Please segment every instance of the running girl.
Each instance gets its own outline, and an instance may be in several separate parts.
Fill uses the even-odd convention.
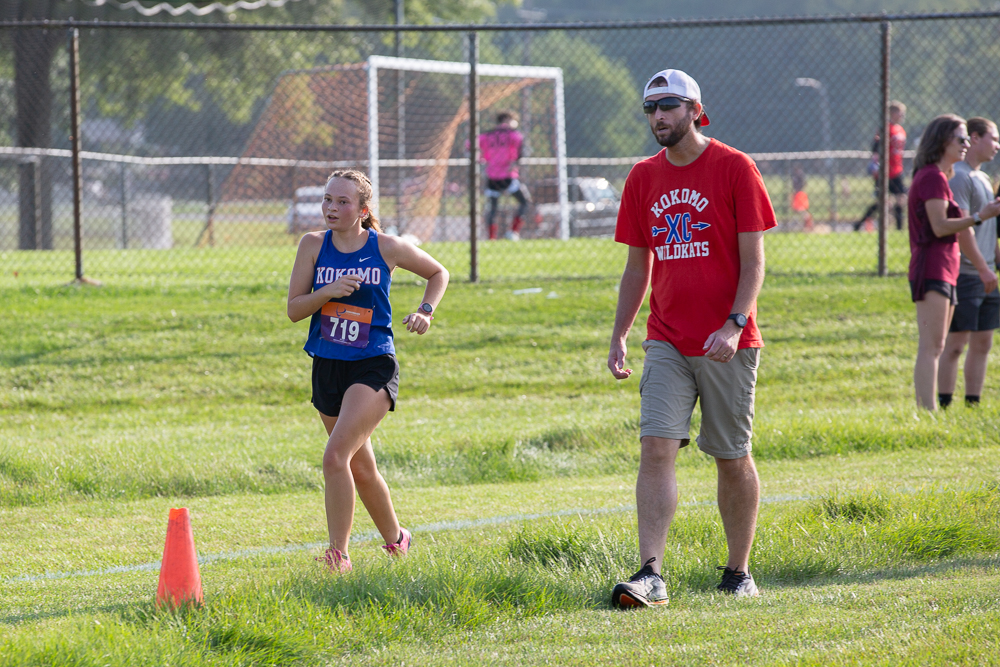
[[[326,512],[330,546],[320,559],[334,572],[351,571],[348,549],[357,492],[386,543],[384,547],[390,555],[405,556],[411,543],[411,534],[398,523],[387,484],[377,468],[370,436],[388,411],[394,410],[398,388],[398,368],[393,341],[389,295],[392,272],[398,266],[427,280],[421,305],[401,320],[408,331],[421,334],[428,331],[433,314],[449,283],[449,272],[428,254],[398,237],[384,235],[371,211],[372,184],[363,173],[353,170],[337,170],[330,175],[321,207],[327,230],[306,233],[300,241],[290,281],[286,313],[294,323],[311,316],[306,352],[313,358],[312,401],[318,411],[329,436],[323,458]]]

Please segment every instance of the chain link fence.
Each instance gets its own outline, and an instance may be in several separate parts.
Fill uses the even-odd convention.
[[[241,26],[129,24],[0,24],[0,281],[66,282],[76,275],[104,281],[180,276],[235,280],[287,276],[300,234],[319,227],[319,201],[326,176],[336,166],[360,167],[378,182],[378,214],[387,232],[411,236],[455,275],[489,280],[620,275],[626,252],[612,238],[619,192],[633,163],[658,151],[641,108],[641,88],[650,74],[666,66],[685,70],[698,80],[712,123],[705,133],[754,156],[763,175],[780,223],[766,238],[769,274],[874,274],[879,268],[880,238],[872,169],[873,141],[882,126],[885,94],[906,103],[907,179],[916,142],[927,121],[942,113],[997,118],[1000,94],[988,65],[1000,49],[1000,12],[953,15],[667,22],[656,24],[407,27],[399,33],[389,27]],[[488,132],[500,111],[513,112],[525,139],[519,177],[533,199],[515,241],[513,198],[503,197],[494,241],[485,225],[482,175],[470,176],[471,128]],[[891,201],[884,231],[884,270],[905,272],[909,256],[905,219],[898,230]],[[74,145],[71,96],[79,95],[79,141]],[[470,124],[470,89],[479,109]],[[79,70],[78,89],[72,87],[74,65]]]

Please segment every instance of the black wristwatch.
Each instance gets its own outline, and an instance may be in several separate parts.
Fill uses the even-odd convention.
[[[733,320],[741,329],[745,327],[747,323],[747,318],[744,314],[740,313],[733,313],[728,316],[727,320]]]
[[[434,311],[434,307],[427,302],[423,302],[419,307],[419,311],[427,315],[431,315]]]

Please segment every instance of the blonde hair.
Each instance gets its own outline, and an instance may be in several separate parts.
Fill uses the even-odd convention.
[[[373,197],[373,186],[368,176],[359,170],[349,169],[339,169],[332,172],[328,178],[327,183],[335,178],[345,179],[355,183],[358,194],[360,207],[367,210],[361,221],[362,227],[366,229],[373,229],[381,234],[382,229],[378,220],[371,211],[371,205]]]

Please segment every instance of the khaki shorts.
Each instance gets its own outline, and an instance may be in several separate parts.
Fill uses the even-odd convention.
[[[648,436],[682,440],[682,447],[689,443],[691,418],[696,403],[700,397],[702,414],[701,430],[697,440],[698,447],[707,454],[722,459],[742,458],[751,452],[752,427],[756,379],[760,356],[760,348],[739,349],[732,360],[726,363],[715,362],[704,357],[686,357],[668,342],[649,339],[642,344],[646,354],[640,386],[641,402],[640,437]]]

